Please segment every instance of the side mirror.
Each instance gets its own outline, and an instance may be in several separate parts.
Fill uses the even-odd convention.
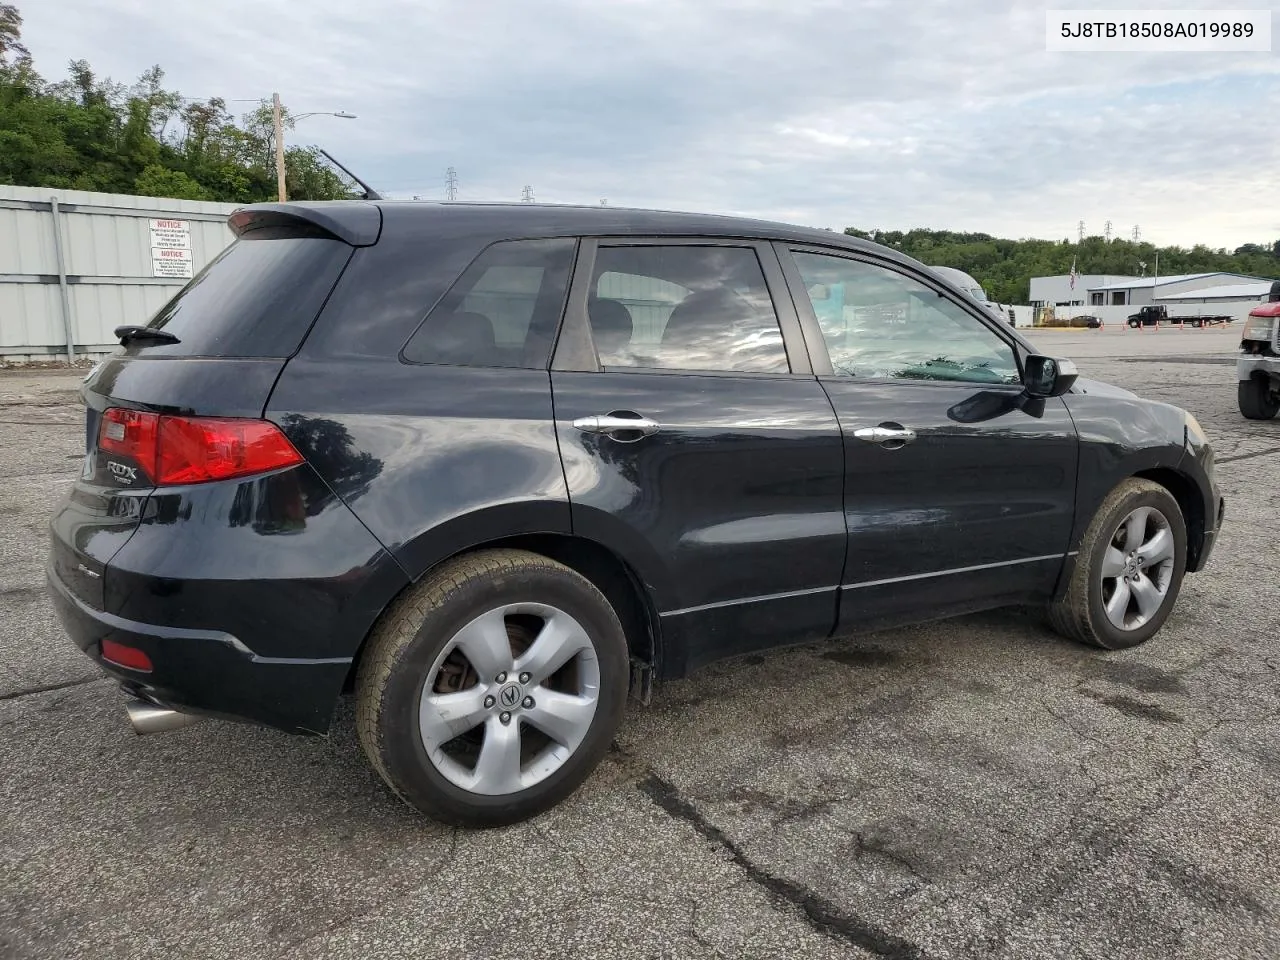
[[[1040,398],[1058,397],[1068,392],[1079,376],[1075,363],[1069,360],[1053,358],[1041,355],[1031,355],[1026,358],[1024,368],[1023,380],[1026,393],[1031,397]]]

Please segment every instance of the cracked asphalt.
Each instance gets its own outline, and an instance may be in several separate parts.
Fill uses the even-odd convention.
[[[128,730],[119,693],[63,637],[42,592],[46,518],[76,471],[84,438],[75,374],[0,374],[0,618],[0,958],[746,957],[1274,958],[1280,954],[1280,655],[1275,646],[1280,620],[1280,422],[1248,423],[1236,413],[1232,331],[1136,332],[1036,332],[1045,352],[1076,358],[1082,372],[1191,409],[1215,441],[1228,520],[1209,570],[1190,578],[1165,630],[1141,649],[1106,655],[1059,640],[1029,611],[1006,611],[795,648],[722,663],[658,690],[650,708],[632,708],[610,755],[584,789],[535,822],[477,834],[425,822],[386,791],[362,761],[347,703],[330,739],[306,739],[213,720],[170,734],[139,739]]]

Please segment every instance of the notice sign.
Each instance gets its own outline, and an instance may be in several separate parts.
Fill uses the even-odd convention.
[[[190,234],[190,222],[185,220],[151,219],[150,224],[153,276],[158,277],[190,279],[193,275]]]
[[[152,247],[153,276],[158,277],[181,278],[189,279],[193,277],[193,271],[191,251],[187,249],[160,247]]]

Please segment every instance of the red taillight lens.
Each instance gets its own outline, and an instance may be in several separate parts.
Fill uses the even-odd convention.
[[[266,421],[235,419],[189,418],[165,416],[161,418],[156,481],[160,484],[190,484],[245,476],[299,464],[303,458],[274,424]]]
[[[103,639],[101,643],[101,651],[103,659],[118,666],[141,672],[150,672],[153,668],[152,662],[149,657],[144,651],[122,644],[110,639]]]
[[[242,477],[295,465],[304,459],[279,429],[268,421],[244,419],[182,417],[111,408],[104,412],[98,445],[103,451],[130,457],[145,471],[151,481],[158,485],[191,484]]]

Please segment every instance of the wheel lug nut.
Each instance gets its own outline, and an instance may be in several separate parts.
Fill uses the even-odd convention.
[[[497,675],[495,682],[500,684],[505,682],[507,678],[507,674],[504,672]]]
[[[529,709],[534,707],[535,702],[532,697],[526,696],[523,701],[522,705],[525,709]]]
[[[495,698],[491,695],[485,697],[484,703],[484,707],[487,709],[493,707],[495,703]]]
[[[511,714],[508,712],[501,713],[499,718],[501,723],[505,725],[510,723],[511,718]]]
[[[521,684],[525,684],[529,682],[531,676],[528,672],[524,672],[519,675],[519,681]]]

